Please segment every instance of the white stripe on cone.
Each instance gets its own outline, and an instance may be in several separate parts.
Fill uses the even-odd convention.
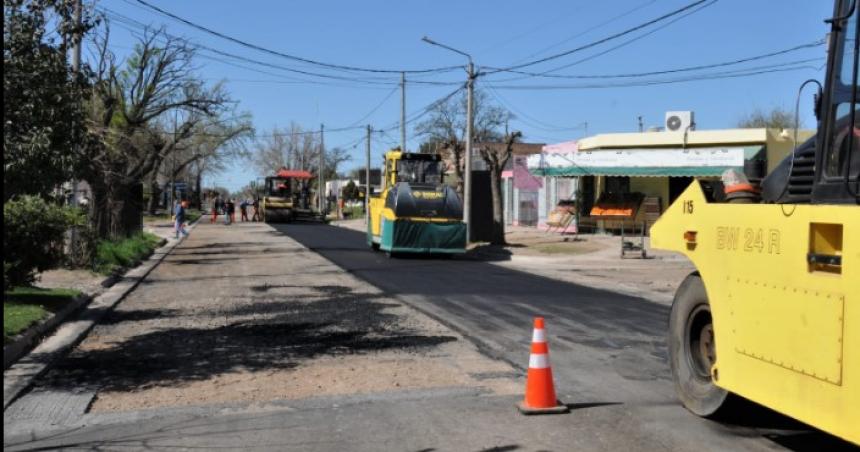
[[[546,338],[545,331],[544,329],[534,329],[533,332],[533,337],[532,342],[535,343],[541,343],[546,342]]]
[[[529,368],[534,369],[542,369],[549,368],[549,360],[548,355],[544,354],[530,354],[529,363]]]

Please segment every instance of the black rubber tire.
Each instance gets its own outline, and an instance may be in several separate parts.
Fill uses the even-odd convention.
[[[706,291],[702,280],[697,272],[687,276],[676,292],[670,314],[668,341],[670,365],[677,395],[686,409],[699,416],[706,417],[716,416],[726,409],[729,392],[715,385],[711,373],[710,363],[716,360],[715,349],[716,337],[711,320],[711,313]]]
[[[372,242],[370,246],[373,251],[379,251],[380,249],[380,244]]]

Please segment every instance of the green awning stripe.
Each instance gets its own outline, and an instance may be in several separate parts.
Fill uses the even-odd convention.
[[[743,171],[742,167],[719,166],[709,167],[704,167],[700,166],[694,167],[580,167],[570,166],[572,167],[536,169],[530,170],[531,174],[538,176],[584,176],[588,175],[601,176],[647,176],[660,177],[673,176],[677,177],[694,176],[702,177],[709,176],[720,176],[726,169],[737,169]]]

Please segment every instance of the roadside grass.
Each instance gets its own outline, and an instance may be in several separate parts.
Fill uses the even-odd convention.
[[[162,239],[154,234],[144,232],[121,240],[106,240],[102,241],[98,244],[95,266],[95,270],[99,273],[108,275],[120,268],[131,267],[148,255],[162,243]]]
[[[3,313],[4,333],[4,344],[11,342],[11,338],[20,333],[39,321],[58,311],[81,294],[81,292],[73,289],[47,289],[32,287],[17,287],[4,293],[4,309]]]
[[[343,211],[344,219],[348,219],[363,218],[364,216],[364,210],[362,206],[351,206],[349,207],[345,207]]]

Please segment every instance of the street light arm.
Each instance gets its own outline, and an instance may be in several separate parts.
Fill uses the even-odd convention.
[[[429,44],[440,47],[459,54],[467,57],[471,65],[472,62],[472,56],[467,53],[451,47],[437,42],[433,40],[426,36],[424,36],[421,40]]]

